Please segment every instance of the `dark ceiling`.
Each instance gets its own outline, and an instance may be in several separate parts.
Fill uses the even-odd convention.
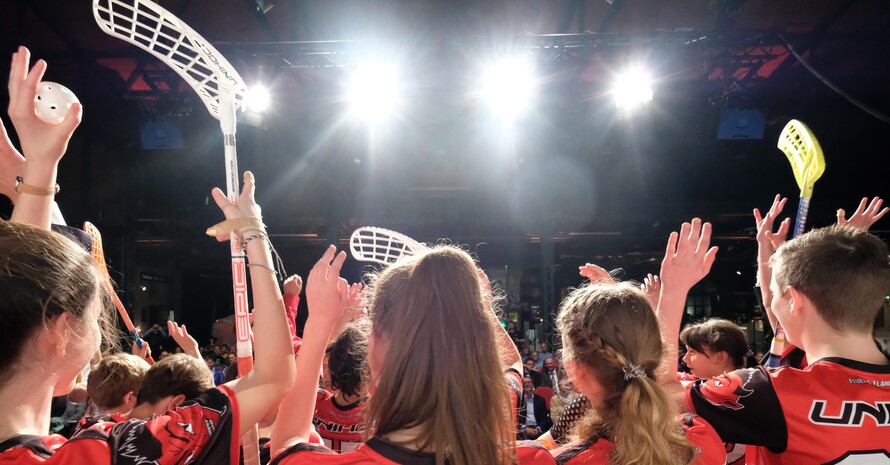
[[[343,241],[355,226],[374,225],[400,230],[427,242],[447,237],[471,246],[490,265],[541,266],[540,237],[554,236],[556,261],[570,279],[574,265],[593,260],[639,272],[655,271],[668,232],[695,214],[713,222],[726,269],[744,270],[748,284],[753,263],[751,208],[766,208],[775,192],[796,199],[798,194],[788,162],[774,146],[780,129],[791,117],[803,120],[815,131],[825,151],[828,169],[816,186],[810,225],[828,225],[839,207],[851,210],[863,195],[888,195],[887,125],[840,97],[791,57],[789,43],[815,68],[857,100],[890,114],[890,2],[879,0],[611,0],[494,0],[490,1],[326,0],[161,0],[161,4],[215,44],[249,83],[271,82],[277,105],[259,126],[240,124],[238,145],[241,168],[257,173],[260,200],[279,249],[295,270],[304,269],[325,241]],[[47,79],[65,84],[85,103],[85,119],[62,166],[60,203],[72,224],[89,218],[107,231],[117,269],[130,276],[139,266],[209,268],[224,264],[226,252],[200,235],[219,215],[206,202],[210,187],[223,184],[222,139],[217,125],[188,86],[146,53],[99,31],[87,0],[4,0],[0,26],[0,50],[10,53],[21,43],[49,62]],[[395,60],[405,74],[407,105],[398,120],[375,132],[343,117],[342,90],[350,68],[369,55]],[[534,59],[541,81],[534,110],[509,129],[494,124],[468,94],[484,62],[519,52]],[[615,71],[633,60],[645,60],[656,77],[655,98],[648,110],[629,119],[616,112],[605,92]],[[716,128],[728,110],[754,108],[767,117],[763,139],[718,140]],[[142,150],[139,127],[149,121],[168,121],[183,130],[185,149]]]

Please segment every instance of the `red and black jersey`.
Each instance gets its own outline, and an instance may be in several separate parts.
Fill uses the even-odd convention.
[[[336,403],[335,397],[330,392],[320,389],[318,393],[314,415],[313,424],[322,438],[325,446],[338,453],[351,451],[357,448],[364,440],[363,432],[364,428],[363,413],[366,404],[363,399],[348,405],[342,406]]]
[[[273,459],[270,465],[297,465],[301,464],[324,465],[435,465],[435,454],[427,452],[419,452],[386,442],[377,438],[372,438],[352,452],[337,454],[326,448],[305,443],[300,443],[282,451]],[[547,450],[537,445],[524,443],[516,448],[519,465],[553,465],[553,458]]]
[[[770,369],[760,367],[734,371],[715,378],[695,382],[687,388],[687,399],[691,407],[710,422],[724,440],[758,446],[749,448],[747,464],[890,464],[890,366],[868,364],[841,358],[826,358],[814,362],[803,369],[786,367]]]
[[[713,428],[699,416],[692,414],[684,414],[679,417],[679,422],[683,426],[686,439],[695,449],[694,465],[724,465],[726,461],[726,454],[724,444]],[[557,465],[610,465],[609,457],[616,444],[600,437],[595,437],[590,439],[571,443],[551,451]]]
[[[237,403],[233,393],[223,386],[205,393],[196,399],[186,402],[175,410],[149,420],[100,421],[66,441],[62,436],[54,435],[41,437],[24,435],[11,438],[0,444],[0,465],[11,464],[75,465],[88,464],[140,465],[147,464],[165,465],[199,463],[237,465],[239,436]]]

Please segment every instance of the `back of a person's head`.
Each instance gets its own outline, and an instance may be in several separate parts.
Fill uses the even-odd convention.
[[[612,284],[587,284],[571,292],[561,305],[556,325],[562,336],[563,358],[570,370],[588,370],[602,386],[602,399],[590,399],[595,408],[579,425],[577,433],[582,440],[605,433],[616,445],[610,458],[612,464],[644,464],[665,465],[686,464],[692,459],[692,448],[683,438],[672,402],[655,382],[655,371],[659,365],[664,351],[657,320],[645,294],[630,283]]]
[[[746,358],[748,351],[747,337],[743,329],[731,321],[720,318],[712,318],[698,323],[688,325],[680,332],[680,340],[686,346],[700,353],[706,353],[705,349],[711,352],[725,352],[729,357],[735,369],[746,367]]]
[[[876,319],[890,286],[890,265],[887,245],[879,238],[867,232],[854,228],[835,225],[813,230],[783,244],[772,257],[773,277],[778,287],[783,291],[790,286],[805,294],[812,302],[824,321],[839,332],[871,333]]]
[[[185,354],[173,354],[154,364],[146,373],[138,393],[138,404],[144,403],[153,404],[169,396],[183,395],[185,400],[190,400],[196,398],[208,390],[215,387],[212,375],[203,361]]]
[[[496,337],[499,324],[490,308],[490,296],[483,294],[478,268],[469,254],[453,246],[439,246],[388,266],[373,280],[369,314],[372,324],[372,336],[385,344],[385,361],[374,374],[376,387],[368,408],[370,434],[380,436],[406,428],[419,427],[418,441],[425,449],[434,451],[439,465],[446,460],[452,465],[513,463],[514,450],[505,446],[513,441],[515,433],[511,424],[509,392],[504,376]]]
[[[368,334],[370,330],[368,322],[364,319],[348,325],[343,332],[329,348],[328,364],[330,373],[331,387],[349,396],[364,394],[365,381],[368,377],[366,362],[368,351]]]
[[[104,357],[91,371],[87,384],[87,391],[91,399],[99,409],[105,410],[121,406],[124,402],[124,397],[131,392],[135,394],[139,392],[143,379],[150,366],[144,359],[134,355],[123,353],[118,353]]]
[[[81,247],[62,235],[29,225],[4,221],[0,221],[0,312],[5,320],[0,327],[0,339],[9,350],[0,351],[0,366],[16,370],[27,340],[49,320],[66,312],[77,318],[83,318],[98,298],[102,307],[99,318],[100,328],[103,334],[103,342],[108,343],[114,327],[107,294],[101,287],[101,278],[88,253]],[[9,372],[2,378],[9,379]]]

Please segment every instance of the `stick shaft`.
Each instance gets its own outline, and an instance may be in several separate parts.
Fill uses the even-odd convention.
[[[799,203],[799,204],[795,226],[793,233],[793,237],[797,237],[804,233],[811,197],[801,197]]]

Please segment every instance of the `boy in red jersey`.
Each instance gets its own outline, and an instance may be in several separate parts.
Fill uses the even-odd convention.
[[[811,231],[780,246],[770,261],[773,270],[771,306],[790,343],[806,351],[810,364],[804,369],[785,367],[772,369],[756,368],[739,370],[688,385],[685,391],[685,405],[709,421],[724,440],[754,445],[748,453],[748,464],[811,463],[890,463],[890,447],[886,427],[890,425],[890,359],[879,350],[872,337],[874,321],[890,285],[890,266],[887,246],[878,238],[864,231],[848,227],[833,226]],[[660,312],[665,334],[676,336],[686,291],[710,269],[715,250],[705,251],[711,226],[696,219],[683,225],[679,235],[672,233],[662,270],[663,287]],[[677,386],[676,378],[664,376],[661,381]],[[668,366],[676,362],[669,351],[664,362]]]

